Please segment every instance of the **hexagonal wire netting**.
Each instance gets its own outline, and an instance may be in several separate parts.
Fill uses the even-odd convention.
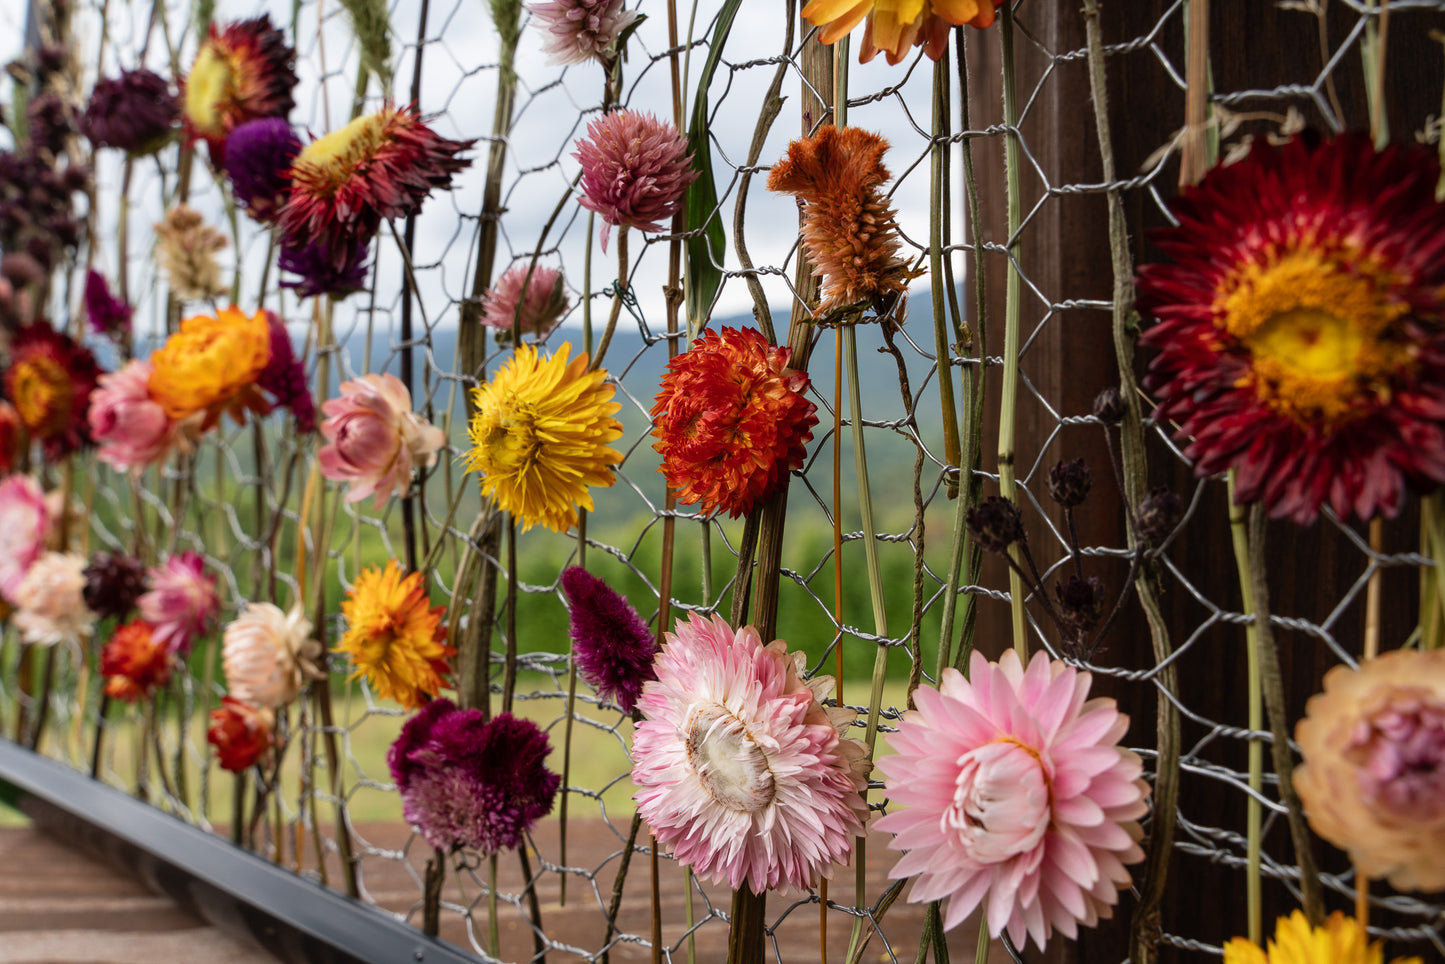
[[[337,600],[362,567],[395,557],[422,563],[434,602],[447,602],[454,636],[473,618],[480,556],[501,574],[491,666],[493,701],[501,697],[509,586],[516,596],[517,709],[549,730],[557,770],[567,756],[566,811],[570,852],[564,857],[556,813],[538,830],[525,872],[550,905],[535,925],[521,876],[493,878],[487,861],[459,854],[444,895],[442,930],[486,958],[493,912],[508,920],[509,955],[633,959],[651,944],[644,831],[615,936],[601,926],[629,842],[628,720],[581,685],[571,714],[560,569],[583,558],[656,621],[666,509],[647,414],[670,349],[687,343],[667,328],[668,236],[633,234],[624,319],[606,357],[626,427],[617,479],[579,533],[521,533],[511,554],[457,458],[466,447],[464,395],[478,379],[458,366],[458,328],[476,295],[483,198],[500,71],[497,37],[483,3],[398,3],[391,6],[392,80],[366,85],[364,105],[414,100],[442,136],[478,139],[470,168],[428,202],[407,245],[400,224],[382,227],[368,289],[326,310],[275,286],[269,234],[233,214],[199,154],[188,181],[190,202],[229,233],[241,305],[271,307],[286,319],[325,398],[339,381],[370,371],[400,374],[452,447],[427,477],[418,519],[409,527],[396,500],[377,513],[365,502],[341,506],[326,542],[325,639],[342,630]],[[895,605],[875,623],[868,598],[848,411],[842,416],[843,625],[832,616],[834,388],[824,330],[811,368],[821,423],[792,487],[778,631],[825,673],[843,649],[845,701],[866,709],[866,682],[878,645],[890,650],[882,729],[905,702],[907,676],[932,679],[955,513],[947,488],[958,472],[945,452],[927,276],[913,287],[909,323],[883,339],[877,325],[861,331],[865,437],[884,577]],[[57,660],[47,751],[87,767],[97,731],[105,731],[102,778],[131,789],[141,783],[157,804],[219,831],[249,804],[251,841],[262,852],[343,887],[340,859],[353,854],[359,893],[420,922],[426,844],[398,830],[400,807],[383,760],[403,714],[357,682],[335,685],[335,720],[326,724],[309,701],[292,710],[286,776],[261,807],[207,761],[200,722],[222,693],[213,640],[174,691],[153,748],[132,716],[113,707],[102,722],[94,679],[80,658]],[[228,610],[255,598],[289,604],[314,574],[318,518],[310,514],[316,441],[269,427],[224,427],[193,456],[132,481],[88,460],[74,487],[90,511],[89,548],[196,549],[221,576]],[[795,300],[796,205],[764,190],[765,172],[803,125],[804,40],[793,3],[745,5],[708,88],[708,133],[726,242],[711,324],[749,325],[766,314],[781,337]],[[573,144],[600,110],[604,77],[595,63],[563,69],[547,64],[524,11],[514,111],[506,136],[494,276],[535,256],[564,270],[572,309],[548,346],[592,347],[612,299],[618,267],[575,198]],[[1335,87],[1363,83],[1353,71],[1375,4],[1312,0],[1287,4],[1305,38],[1324,37],[1317,69],[1263,89],[1218,90],[1213,97],[1226,156],[1256,135],[1363,124],[1341,113]],[[166,303],[149,232],[181,185],[174,147],[152,162],[97,156],[93,230],[77,266],[129,274],[141,354],[165,337]],[[928,268],[934,66],[913,55],[897,66],[853,64],[848,80],[849,120],[890,140],[890,189],[909,249]],[[1086,409],[1072,411],[1034,385],[1030,358],[1070,311],[1108,318],[1108,297],[1038,284],[1021,257],[1023,399],[1046,423],[1018,452],[1020,496],[1042,527],[1035,553],[1052,574],[1069,559],[1067,534],[1041,505],[1047,468],[1068,431],[1101,431]],[[188,4],[82,0],[72,22],[77,92],[124,65],[182,74],[195,53],[197,12]],[[352,117],[360,59],[350,20],[341,3],[217,4],[219,20],[268,12],[295,41],[300,83],[294,120],[318,136]],[[1245,774],[1219,762],[1218,744],[1244,742],[1250,731],[1212,706],[1179,704],[1187,724],[1182,771],[1225,788],[1241,802],[1229,816],[1181,805],[1176,846],[1181,857],[1243,867]],[[666,9],[649,1],[627,51],[620,102],[671,116],[671,57],[676,54],[689,104],[716,39],[717,3],[679,8],[681,45],[669,47]],[[969,129],[943,128],[952,238],[943,243],[952,318],[971,317],[974,231],[968,220],[960,149],[1000,157],[1005,134],[997,78],[977,69]],[[728,610],[742,523],[677,510],[672,612]],[[861,919],[873,960],[913,959],[922,920],[875,874],[860,902],[842,872],[832,888],[834,939]],[[1134,38],[1108,45],[1106,68],[1148,76],[1183,108],[1185,2],[1178,0]],[[1376,553],[1356,529],[1329,519],[1356,556],[1359,579],[1316,612],[1276,614],[1276,622],[1349,664],[1356,657],[1334,629],[1380,567],[1424,565],[1421,556]],[[1036,68],[1018,97],[1024,114],[1081,75],[1063,70],[1087,57],[1082,46],[1055,46],[1063,13],[1021,1],[1014,43]],[[710,959],[726,936],[727,891],[691,881],[666,896],[665,959]],[[1024,175],[1040,182],[1018,237],[1024,246],[1055,204],[1107,188],[1083,172],[1058,168],[1054,133],[1021,125]],[[1165,550],[1160,581],[1197,616],[1171,659],[1180,663],[1210,640],[1238,635],[1245,616],[1196,587]],[[1116,185],[1160,221],[1175,187],[1178,134],[1159,128],[1156,153]],[[812,958],[818,893],[773,898],[768,933],[778,960]],[[1376,905],[1395,912],[1391,950],[1443,953],[1440,905],[1408,896],[1375,896]],[[1157,662],[1114,663],[1107,649],[1086,666],[1126,687],[1159,687]],[[1442,3],[1390,2],[1395,32],[1437,24]],[[34,707],[16,684],[17,647],[8,647],[0,683],[5,701]],[[1216,954],[1220,935],[1164,934],[1165,943]],[[1187,497],[1183,528],[1223,487],[1201,481]],[[1010,238],[1001,221],[979,218],[985,249],[1003,253]],[[1008,586],[965,586],[988,606],[1004,606]],[[996,71],[998,29],[970,41]],[[1127,559],[1123,544],[1084,546],[1088,560]],[[775,123],[758,121],[774,84],[786,98]],[[73,318],[80,292],[74,284],[56,295],[55,310]],[[1298,869],[1266,855],[1266,874],[1292,885]],[[961,96],[956,65],[945,72],[954,127]],[[1271,783],[1263,796],[1270,826],[1283,811]],[[1438,118],[1408,118],[1428,140],[1439,137]],[[1054,649],[1054,633],[1033,622],[1032,643]],[[1103,249],[1108,235],[1102,216],[1084,239]],[[876,842],[866,861],[881,870],[894,859]],[[1162,426],[1149,426],[1168,454],[1183,459]],[[486,370],[494,370],[509,349],[489,342]],[[1352,880],[1326,875],[1326,887],[1350,897]],[[953,373],[980,367],[964,344]],[[494,881],[501,911],[488,908]]]

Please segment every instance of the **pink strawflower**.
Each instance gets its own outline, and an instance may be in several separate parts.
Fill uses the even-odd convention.
[[[569,603],[569,618],[572,655],[580,676],[595,689],[602,699],[615,701],[625,713],[632,714],[645,683],[656,678],[653,663],[658,648],[654,634],[627,600],[600,579],[579,566],[571,566],[562,573],[561,582]]]
[[[801,680],[802,654],[788,654],[782,640],[765,645],[751,626],[734,631],[720,615],[709,619],[693,613],[669,635],[655,665],[657,679],[646,683],[637,707],[645,719],[634,729],[632,781],[640,787],[633,797],[656,838],[699,876],[739,889],[746,883],[756,894],[775,887],[810,887],[849,857],[868,811],[860,793],[866,787],[867,751],[862,741],[841,737],[856,715],[851,711],[824,707],[819,701],[833,685],[829,677]]]
[[[634,227],[647,232],[664,231],[681,204],[685,190],[697,177],[684,137],[672,124],[661,121],[652,114],[618,109],[589,122],[587,137],[577,142],[577,151],[572,156],[582,164],[582,206],[603,217],[602,246],[605,252],[611,226]]]
[[[45,551],[55,515],[39,484],[34,478],[24,475],[11,475],[0,481],[0,593],[11,603],[15,603],[15,594],[26,572]]]
[[[169,557],[163,566],[152,568],[148,574],[149,591],[140,597],[137,603],[142,619],[152,625],[156,639],[182,655],[189,652],[195,641],[207,632],[209,625],[219,612],[220,606],[215,577],[205,573],[203,559],[198,553],[188,551]]]
[[[623,10],[623,0],[549,0],[532,4],[528,8],[548,34],[544,47],[549,63],[561,65],[576,65],[593,58],[605,66],[609,66],[618,54],[617,42],[621,33],[638,18],[637,12]]]
[[[85,557],[77,553],[46,552],[31,565],[15,590],[13,600],[16,607],[13,620],[25,641],[33,644],[52,645],[63,642],[77,642],[90,636],[97,616],[86,606],[83,596],[86,580],[84,572],[87,564]]]
[[[522,333],[542,338],[554,328],[569,307],[562,271],[541,265],[533,267],[527,262],[510,267],[484,295],[482,323],[510,335],[515,320]]]
[[[142,469],[162,460],[179,438],[178,423],[169,418],[162,406],[151,398],[148,385],[152,369],[150,361],[132,360],[115,372],[102,374],[92,395],[87,416],[92,437],[99,447],[97,454],[100,460],[120,470]]]
[[[917,877],[908,898],[915,903],[949,898],[943,927],[954,928],[986,899],[988,932],[996,938],[1004,929],[1019,948],[1030,936],[1041,949],[1055,927],[1072,939],[1080,922],[1089,927],[1110,916],[1119,891],[1131,882],[1125,864],[1143,859],[1138,819],[1145,814],[1147,789],[1138,755],[1117,745],[1129,723],[1110,698],[1087,699],[1091,678],[1040,651],[1025,668],[1012,649],[993,664],[975,650],[968,677],[946,668],[938,690],[925,686],[915,691],[917,710],[905,713],[897,733],[887,740],[897,754],[880,758],[892,806],[906,805],[877,821],[876,828],[896,834],[890,846],[907,852],[890,872],[893,878]]]
[[[307,680],[324,678],[318,666],[322,645],[312,637],[313,625],[297,607],[286,613],[272,603],[254,602],[224,629],[222,663],[229,694],[234,699],[258,706],[276,709],[294,702]]]
[[[326,417],[320,429],[328,444],[319,450],[318,459],[323,476],[333,481],[346,481],[350,484],[344,501],[352,503],[374,495],[373,506],[379,510],[393,493],[406,493],[414,467],[434,465],[438,452],[447,442],[443,431],[422,420],[412,410],[410,392],[400,380],[390,374],[368,374],[340,385],[341,397],[326,401],[321,408]]]

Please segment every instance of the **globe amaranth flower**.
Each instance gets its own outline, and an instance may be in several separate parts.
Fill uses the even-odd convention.
[[[25,641],[32,644],[51,645],[63,642],[77,642],[91,636],[96,618],[86,605],[83,596],[86,580],[84,572],[86,565],[85,557],[77,553],[45,552],[28,568],[15,590],[13,599],[16,609],[12,619]]]
[[[53,510],[38,482],[30,476],[15,474],[0,480],[0,592],[9,603],[16,604],[15,594],[28,569],[44,554],[58,511]]]
[[[188,653],[196,640],[207,632],[220,609],[215,577],[205,572],[203,559],[198,553],[188,551],[170,556],[163,565],[151,568],[147,574],[148,591],[141,596],[137,602],[142,619],[151,625],[157,639],[182,655]]]
[[[784,158],[772,167],[767,183],[768,190],[796,196],[803,205],[802,241],[821,286],[820,311],[825,312],[865,302],[880,312],[905,291],[910,280],[922,273],[911,269],[900,251],[901,243],[894,209],[880,188],[890,176],[881,159],[889,144],[881,136],[859,128],[826,126],[813,135],[792,141]]]
[[[283,246],[298,251],[314,243],[330,256],[332,268],[339,272],[354,262],[357,243],[368,243],[384,220],[400,219],[418,213],[432,189],[450,189],[452,177],[470,165],[470,160],[457,156],[475,141],[454,141],[441,137],[423,123],[415,109],[386,107],[306,145],[296,157],[291,170],[292,185],[289,198],[276,216]]]
[[[330,480],[349,483],[345,501],[354,503],[372,495],[374,508],[380,509],[393,494],[406,494],[415,468],[432,466],[447,440],[442,430],[424,421],[413,411],[410,393],[404,383],[390,374],[369,373],[340,385],[340,397],[323,402],[321,432],[327,443],[316,454],[322,474]]]
[[[229,245],[224,234],[206,223],[199,212],[183,204],[168,210],[165,219],[154,226],[156,241],[155,251],[157,263],[169,283],[172,294],[180,301],[214,300],[226,293],[227,287],[221,276],[221,266],[214,255]]]
[[[180,109],[167,81],[147,68],[121,72],[118,78],[102,78],[95,83],[86,108],[79,120],[79,129],[95,146],[121,149],[133,155],[147,155],[156,152],[170,140],[179,117]]]
[[[594,59],[607,68],[619,54],[618,42],[622,33],[638,19],[638,12],[623,9],[623,0],[547,0],[528,5],[529,10],[547,35],[543,48],[550,64],[575,65]]]
[[[550,811],[561,779],[543,763],[550,750],[546,734],[530,721],[504,713],[487,720],[479,710],[459,709],[448,699],[431,700],[406,724],[388,752],[388,764],[404,804],[404,815],[431,846],[449,852],[466,847],[487,855],[518,847],[535,822]]]
[[[457,651],[446,643],[445,606],[430,607],[422,572],[404,573],[395,559],[384,568],[363,569],[340,606],[348,627],[334,652],[346,654],[355,669],[350,679],[364,678],[380,698],[394,700],[408,709],[415,709],[436,696],[448,682],[449,660]]]
[[[748,513],[784,488],[789,473],[803,465],[812,427],[817,424],[816,406],[803,395],[810,383],[806,373],[788,367],[792,349],[770,345],[758,330],[724,328],[720,332],[708,330],[689,350],[670,361],[652,408],[654,449],[662,455],[661,471],[682,504],[700,502],[702,512],[725,511],[735,518]]]
[[[569,633],[572,644],[572,656],[580,676],[595,689],[602,699],[614,701],[627,714],[632,714],[645,683],[656,678],[653,664],[658,648],[654,634],[627,600],[600,579],[577,565],[562,572],[561,583],[569,603]]]
[[[1030,936],[1041,949],[1055,928],[1074,939],[1079,923],[1090,926],[1111,915],[1119,893],[1131,880],[1125,865],[1142,859],[1140,819],[1147,810],[1140,757],[1116,745],[1129,724],[1110,698],[1087,699],[1091,678],[1039,651],[1025,667],[1012,649],[994,663],[974,651],[968,677],[946,668],[938,689],[922,686],[915,693],[917,710],[906,712],[897,733],[887,739],[896,754],[880,758],[892,807],[902,806],[877,822],[876,828],[896,834],[889,846],[907,852],[890,872],[895,880],[917,876],[908,899],[915,902],[949,899],[943,927],[954,928],[986,899],[987,931],[995,938],[1005,930],[1020,949]]]
[[[611,226],[633,227],[646,232],[664,231],[680,207],[686,190],[697,177],[684,137],[670,122],[665,122],[648,113],[617,109],[589,122],[587,136],[576,143],[577,151],[572,155],[581,165],[581,205],[602,217],[604,224],[600,238],[605,252]]]
[[[281,287],[295,290],[300,297],[328,296],[339,299],[365,289],[369,271],[367,261],[370,239],[361,238],[354,241],[342,241],[343,249],[340,265],[333,257],[330,248],[317,241],[295,248],[283,245],[278,256],[278,269],[285,273],[298,276],[296,280],[285,278],[280,282]]]
[[[1296,909],[1289,917],[1278,918],[1275,934],[1264,949],[1245,938],[1237,937],[1227,942],[1223,949],[1223,964],[1384,964],[1384,950],[1382,941],[1370,942],[1366,929],[1355,920],[1338,911],[1332,913],[1322,927],[1312,928],[1303,913]],[[1424,964],[1419,956],[1393,959],[1392,964]]]
[[[126,619],[135,609],[139,598],[145,590],[146,568],[140,560],[124,553],[101,552],[95,554],[84,570],[85,585],[81,593],[86,606],[100,618]]]
[[[1170,205],[1179,226],[1158,231],[1152,238],[1173,261],[1139,269],[1140,308],[1157,321],[1140,340],[1157,351],[1144,383],[1159,401],[1155,420],[1174,424],[1199,477],[1236,468],[1236,500],[1263,503],[1271,516],[1308,524],[1326,504],[1340,516],[1396,515],[1407,490],[1430,488],[1445,480],[1445,213],[1434,193],[1441,169],[1432,149],[1399,145],[1377,152],[1365,135],[1345,135],[1324,142],[1301,136],[1278,148],[1260,140],[1244,160],[1214,169]]]
[[[271,325],[264,309],[249,316],[233,306],[220,310],[215,316],[199,315],[182,320],[180,327],[151,357],[152,370],[148,384],[150,394],[172,420],[181,420],[203,412],[202,429],[211,428],[228,411],[237,422],[243,422],[247,409],[263,415],[271,409],[257,385],[271,358]]]
[[[229,694],[237,700],[274,709],[294,702],[307,681],[325,678],[317,663],[322,654],[321,644],[312,637],[312,624],[297,607],[287,612],[270,603],[253,602],[223,630],[222,665]]]
[[[153,367],[149,361],[132,360],[116,372],[102,374],[92,395],[87,417],[92,438],[99,447],[97,454],[100,460],[122,471],[143,469],[162,460],[181,438],[179,427],[148,389]]]
[[[272,24],[268,15],[218,26],[213,23],[182,86],[183,119],[189,139],[203,138],[207,143],[214,167],[224,168],[228,134],[246,121],[266,117],[285,117],[294,106],[293,90],[297,83],[294,50],[286,43],[283,32]]]
[[[90,269],[87,273],[84,294],[84,307],[91,331],[121,341],[127,340],[131,336],[133,308],[125,302],[112,296],[104,275]]]
[[[556,326],[570,306],[561,270],[540,265],[532,266],[527,262],[508,268],[483,297],[481,323],[497,330],[499,338],[510,335],[515,325],[523,334],[543,338]]]
[[[295,420],[297,431],[309,433],[316,429],[316,415],[315,404],[310,392],[303,361],[296,356],[285,323],[273,312],[266,310],[269,333],[270,358],[257,381],[258,386],[272,395],[276,405],[290,410]]]
[[[290,168],[301,147],[300,138],[285,117],[263,117],[240,124],[230,134],[226,142],[225,170],[236,202],[244,207],[249,216],[264,223],[269,223],[286,200],[291,183]]]
[[[241,773],[262,760],[274,744],[274,713],[270,708],[254,706],[226,695],[219,706],[211,711],[207,739],[216,752],[217,761],[222,768],[233,773]]]
[[[831,45],[852,31],[867,16],[867,24],[859,55],[860,62],[870,62],[880,50],[886,52],[889,64],[899,64],[911,46],[922,46],[933,60],[939,60],[947,47],[948,35],[952,27],[967,25],[986,30],[994,22],[997,8],[1003,5],[1004,0],[810,0],[801,13],[810,23],[823,28],[819,35],[820,42]]]
[[[100,659],[100,672],[105,678],[104,691],[106,695],[128,702],[137,702],[148,697],[169,680],[176,660],[175,654],[165,643],[156,640],[150,626],[142,620],[136,620],[118,627],[102,651]]]
[[[489,382],[472,390],[476,411],[468,427],[472,447],[467,454],[467,470],[479,473],[482,493],[523,521],[523,532],[538,524],[561,533],[576,524],[578,505],[590,511],[594,506],[589,486],[611,486],[615,480],[610,467],[622,461],[623,455],[607,444],[622,435],[621,423],[612,417],[622,406],[610,400],[615,392],[604,370],[588,371],[588,355],[580,355],[569,363],[570,343],[564,343],[556,354],[544,360],[533,346],[522,344]]]
[[[645,719],[634,727],[632,781],[640,787],[633,797],[659,843],[672,849],[678,861],[702,877],[761,894],[768,889],[810,887],[848,858],[868,812],[860,793],[866,787],[867,749],[861,741],[842,737],[856,714],[823,706],[820,701],[833,685],[829,677],[801,680],[802,654],[789,654],[782,640],[765,645],[752,626],[734,630],[719,615],[709,619],[693,613],[669,634],[655,665],[657,678],[645,684],[637,708]]]
[[[1358,669],[1338,665],[1325,675],[1323,691],[1309,699],[1305,716],[1295,727],[1303,762],[1294,772],[1293,781],[1315,833],[1349,853],[1360,874],[1388,880],[1398,890],[1438,891],[1445,888],[1445,651],[1395,650],[1362,663]]]
[[[89,443],[90,439],[86,415],[91,393],[95,389],[100,370],[90,350],[44,322],[36,322],[17,331],[11,344],[10,363],[4,374],[4,388],[31,440],[40,440],[46,459],[57,460]]]

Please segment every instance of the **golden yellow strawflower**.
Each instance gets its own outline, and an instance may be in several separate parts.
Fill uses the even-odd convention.
[[[350,679],[365,677],[379,697],[396,701],[408,709],[417,709],[440,692],[450,671],[447,660],[457,652],[446,643],[446,628],[442,623],[445,607],[430,607],[421,572],[404,575],[395,559],[383,569],[373,567],[361,572],[341,606],[348,628],[334,652],[345,654],[356,669]]]
[[[622,424],[612,417],[622,406],[612,401],[614,387],[606,383],[606,371],[589,371],[586,353],[569,362],[570,344],[563,344],[556,355],[543,360],[533,346],[523,344],[488,383],[472,390],[477,410],[468,428],[473,447],[467,454],[467,470],[481,473],[481,492],[521,520],[525,531],[538,523],[560,533],[576,524],[578,505],[588,510],[595,508],[589,486],[611,486],[615,478],[609,467],[622,461],[622,454],[606,444],[622,436]]]
[[[1338,911],[1332,914],[1321,928],[1311,928],[1302,911],[1296,910],[1288,917],[1279,917],[1274,938],[1267,942],[1267,951],[1242,937],[1233,938],[1224,947],[1223,964],[1384,964],[1383,941],[1369,942],[1366,930],[1353,919]],[[1422,964],[1421,957],[1395,958],[1392,964]]]
[[[150,394],[171,419],[180,420],[200,412],[206,412],[204,427],[210,427],[228,410],[240,422],[247,408],[263,413],[270,409],[256,384],[270,359],[270,326],[264,310],[249,317],[234,306],[220,310],[215,317],[201,315],[182,320],[180,327],[151,357],[153,370],[148,383]]]

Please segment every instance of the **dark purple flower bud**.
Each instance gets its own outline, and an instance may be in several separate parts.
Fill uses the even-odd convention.
[[[62,44],[47,44],[40,47],[35,56],[36,67],[39,73],[46,75],[58,73],[63,69],[68,49]]]
[[[970,535],[987,551],[1002,553],[1007,551],[1008,547],[1024,538],[1024,533],[1020,513],[1014,504],[998,496],[992,496],[968,511],[967,524]]]
[[[140,560],[124,554],[102,552],[95,555],[84,571],[86,582],[82,592],[86,606],[102,618],[113,617],[124,621],[135,608],[137,600],[145,591],[146,568]]]
[[[260,387],[273,395],[280,406],[290,409],[295,417],[298,430],[303,433],[310,433],[316,429],[316,411],[302,362],[296,356],[284,323],[275,313],[268,310],[267,315],[270,328],[271,356],[258,381]]]
[[[325,295],[340,299],[365,288],[368,274],[367,256],[369,241],[359,241],[340,269],[335,266],[333,257],[321,242],[314,242],[299,249],[283,247],[277,263],[281,271],[301,276],[299,281],[281,280],[281,287],[294,289],[302,297]]]
[[[0,258],[0,276],[12,282],[17,288],[40,282],[44,279],[46,271],[43,265],[30,254],[22,252],[6,254]]]
[[[32,99],[27,109],[29,137],[32,150],[45,150],[54,156],[63,153],[66,137],[69,132],[68,113],[64,104],[56,93],[46,91]]]
[[[179,118],[179,106],[166,80],[148,69],[142,68],[132,71],[123,71],[119,78],[98,80],[92,91],[90,101],[79,123],[80,131],[96,145],[119,149],[135,155],[151,154],[163,147],[172,137]]]
[[[1049,470],[1048,487],[1051,498],[1068,509],[1081,505],[1089,493],[1092,483],[1091,474],[1083,458],[1079,458],[1071,461],[1059,461]]]
[[[130,337],[133,310],[130,306],[112,296],[105,278],[98,272],[90,270],[87,274],[84,296],[86,314],[92,331],[122,341]]]
[[[68,165],[60,174],[60,185],[63,190],[72,193],[84,191],[88,185],[91,175],[91,170],[87,165],[78,163]]]
[[[1138,508],[1138,535],[1143,544],[1151,546],[1160,544],[1179,522],[1182,515],[1182,503],[1179,497],[1165,487],[1158,487],[1151,490]]]
[[[569,615],[573,657],[582,678],[596,689],[601,698],[616,702],[627,714],[633,711],[645,683],[656,678],[653,662],[659,648],[654,635],[626,599],[583,568],[573,566],[564,571],[561,581],[570,605]]]
[[[1102,615],[1102,593],[1099,580],[1094,577],[1083,578],[1074,573],[1065,581],[1055,585],[1055,595],[1064,632],[1070,643],[1075,645],[1083,643],[1098,625]]]
[[[1097,395],[1093,405],[1093,414],[1108,426],[1121,422],[1127,413],[1127,407],[1122,395],[1117,387],[1111,386],[1103,390]]]
[[[225,170],[231,181],[233,194],[238,203],[245,206],[248,214],[258,221],[269,222],[287,198],[291,183],[290,170],[292,162],[301,149],[301,140],[285,118],[268,117],[247,122],[236,127],[226,139]]]

